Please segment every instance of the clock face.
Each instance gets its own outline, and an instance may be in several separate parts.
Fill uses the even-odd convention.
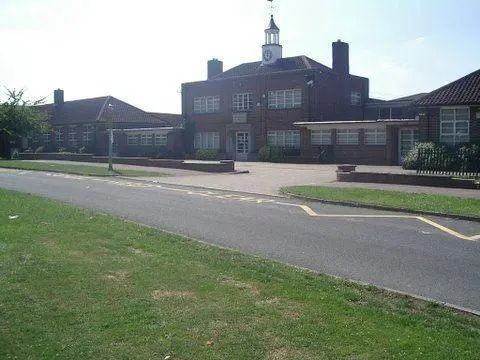
[[[266,61],[270,61],[272,58],[272,51],[267,49],[268,50],[264,50],[263,55],[264,60]]]

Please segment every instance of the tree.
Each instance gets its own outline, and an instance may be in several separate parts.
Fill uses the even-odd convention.
[[[7,90],[7,100],[0,104],[0,139],[3,145],[0,149],[4,155],[10,156],[10,142],[34,134],[41,134],[47,132],[50,128],[47,114],[40,111],[34,107],[43,103],[44,99],[33,101],[24,100],[24,90]]]

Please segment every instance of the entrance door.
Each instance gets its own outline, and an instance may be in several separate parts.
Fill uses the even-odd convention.
[[[249,150],[249,136],[248,132],[236,132],[236,160],[247,160],[247,158]]]
[[[415,144],[419,142],[419,133],[418,129],[410,128],[404,128],[399,130],[399,163],[402,164],[405,157]]]

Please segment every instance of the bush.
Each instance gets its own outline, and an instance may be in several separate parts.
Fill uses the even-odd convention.
[[[196,153],[196,159],[199,160],[219,160],[220,158],[220,154],[218,150],[214,149],[198,149]]]
[[[281,147],[265,146],[263,146],[259,151],[259,157],[260,161],[269,162],[282,162],[287,154],[294,153],[293,149],[291,153],[289,149],[285,149]]]
[[[417,143],[408,153],[405,157],[403,164],[403,168],[409,170],[416,170],[419,164],[418,161],[418,157],[419,151],[427,151],[433,153],[439,152],[441,151],[438,145],[437,145],[432,142],[427,142],[425,143]]]
[[[450,146],[428,142],[426,143],[418,143],[411,149],[404,159],[403,168],[406,169],[415,170],[419,168],[419,151],[423,153],[421,166],[422,170],[437,171],[475,172],[479,165],[480,153],[480,145],[476,144],[463,144],[455,146]]]

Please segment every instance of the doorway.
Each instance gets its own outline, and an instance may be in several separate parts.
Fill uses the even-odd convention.
[[[236,157],[235,155],[236,160],[247,160],[248,155],[249,151],[249,132],[237,131],[236,134]]]
[[[403,164],[404,158],[408,153],[419,141],[419,130],[415,128],[403,128],[399,130],[399,164]]]

